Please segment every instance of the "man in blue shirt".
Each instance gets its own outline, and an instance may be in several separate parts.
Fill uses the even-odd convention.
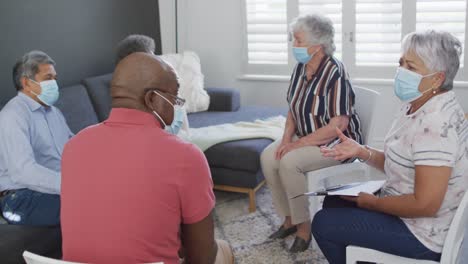
[[[54,67],[55,63],[48,55],[40,51],[32,51],[25,54],[15,65],[13,69],[13,81],[18,92],[17,96],[11,99],[0,112],[0,204],[3,217],[11,224],[42,226],[51,226],[60,224],[60,210],[61,156],[65,144],[73,135],[66,123],[65,119],[60,110],[53,106],[59,95],[56,79],[57,75]]]

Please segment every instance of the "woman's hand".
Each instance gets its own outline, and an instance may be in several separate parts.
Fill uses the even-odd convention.
[[[278,160],[281,158],[281,154],[283,150],[287,144],[291,143],[291,140],[288,140],[283,138],[283,139],[280,144],[277,148],[275,152],[275,159]]]
[[[361,191],[357,197],[347,196],[340,196],[342,199],[353,202],[356,202],[358,207],[370,210],[375,210],[375,206],[378,199],[378,197],[372,194],[362,192]]]
[[[275,153],[275,159],[278,160],[279,160],[289,152],[302,146],[296,141],[297,142],[282,142],[278,147]]]
[[[351,139],[345,136],[340,129],[336,128],[336,131],[341,142],[341,143],[331,148],[326,147],[324,146],[320,148],[320,150],[323,156],[333,158],[336,160],[345,160],[350,158],[361,157],[364,150],[364,154],[368,154],[365,150],[362,145]]]

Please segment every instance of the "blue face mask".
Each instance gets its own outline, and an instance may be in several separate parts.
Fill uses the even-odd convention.
[[[408,103],[413,101],[421,97],[425,93],[432,90],[428,90],[421,93],[418,88],[422,79],[426,77],[431,76],[438,72],[434,73],[423,76],[419,74],[402,67],[399,67],[397,70],[394,82],[394,92],[397,97],[403,102]]]
[[[59,88],[57,83],[56,80],[50,80],[39,82],[33,81],[35,80],[29,79],[33,82],[41,86],[41,93],[37,94],[33,92],[32,93],[36,95],[40,101],[49,106],[50,106],[54,105],[57,101],[59,97]]]
[[[318,50],[312,54],[309,55],[307,50],[309,49],[306,47],[294,47],[292,48],[293,54],[294,56],[297,61],[304,64],[310,61],[313,57],[319,50]]]
[[[174,117],[173,121],[170,126],[166,126],[165,129],[167,132],[172,134],[177,135],[183,125],[183,123],[185,115],[185,111],[182,107],[175,105],[174,108]]]
[[[178,105],[173,104],[166,98],[159,93],[155,91],[154,92],[154,93],[160,96],[165,100],[173,107],[174,111],[174,117],[172,123],[168,126],[157,112],[153,110],[153,112],[164,125],[164,129],[169,133],[176,135],[178,134],[183,124],[184,119],[185,115],[185,111],[184,108]]]

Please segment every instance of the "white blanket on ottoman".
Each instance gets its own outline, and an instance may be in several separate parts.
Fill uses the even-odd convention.
[[[256,120],[253,122],[245,122],[229,123],[198,128],[189,128],[189,133],[183,131],[178,135],[182,138],[198,146],[203,152],[212,146],[221,143],[231,141],[247,139],[266,138],[276,140],[282,137],[286,119],[284,116],[277,116],[262,120]]]

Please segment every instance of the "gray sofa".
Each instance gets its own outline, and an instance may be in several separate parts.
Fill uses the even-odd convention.
[[[261,170],[259,157],[261,152],[272,141],[268,139],[252,139],[227,142],[216,145],[205,151],[216,189],[247,193],[250,197],[250,211],[255,211],[255,192],[265,181]],[[102,121],[107,118],[111,108],[111,101],[109,93],[109,86],[113,74],[109,74],[85,79],[81,84],[60,88],[60,98],[56,105],[63,113],[71,130],[76,133],[86,127]],[[27,250],[40,255],[52,257],[61,257],[61,236],[59,227],[49,228],[24,227],[4,224],[0,224],[0,263],[23,263],[21,255],[23,251]],[[188,114],[190,127],[199,127],[239,121],[252,121],[259,118],[264,118],[286,113],[286,109],[276,109],[265,107],[244,107],[240,105],[240,97],[239,92],[233,89],[213,88],[207,88],[211,101],[208,111]]]
[[[242,140],[223,143],[214,146],[205,151],[215,186],[215,189],[245,193],[249,194],[250,203],[249,208],[250,212],[255,211],[255,193],[265,181],[261,170],[259,157],[264,148],[271,143],[271,139],[252,139],[250,140]],[[111,108],[109,89],[112,74],[99,76],[85,79],[82,85],[61,88],[61,97],[56,106],[62,110],[72,131],[76,133],[87,126],[103,121],[107,118]],[[210,98],[209,111],[193,113],[188,115],[190,127],[197,128],[212,125],[242,121],[252,121],[256,119],[286,114],[286,109],[254,106],[241,106],[239,92],[233,89],[219,88],[207,88]]]

